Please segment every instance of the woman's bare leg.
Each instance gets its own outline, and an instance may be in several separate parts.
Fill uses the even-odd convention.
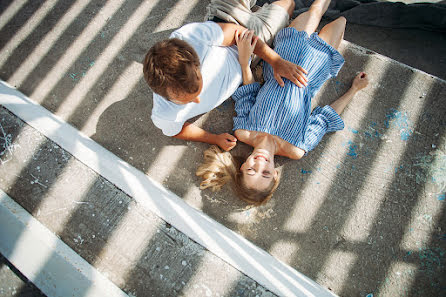
[[[343,40],[346,23],[346,21],[345,17],[340,17],[335,20],[324,26],[319,33],[319,37],[332,46],[336,49],[338,49],[341,42]]]
[[[299,31],[305,31],[309,35],[315,32],[319,24],[322,17],[326,11],[329,5],[330,0],[317,0],[310,6],[309,10],[301,14],[291,22],[290,26],[295,28]]]
[[[292,15],[295,7],[295,3],[294,0],[280,0],[272,3],[272,4],[277,5],[283,7],[288,13],[290,18]]]

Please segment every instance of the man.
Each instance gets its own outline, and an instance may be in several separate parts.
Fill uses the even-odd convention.
[[[217,145],[227,152],[236,145],[236,138],[228,133],[214,134],[186,121],[196,116],[207,112],[218,106],[230,96],[242,82],[242,74],[238,59],[238,52],[235,46],[235,33],[246,29],[243,25],[231,23],[208,21],[203,23],[196,23],[188,24],[173,32],[168,40],[164,40],[157,43],[148,51],[144,61],[144,77],[154,92],[153,98],[152,121],[165,135],[186,140],[203,142]],[[234,17],[243,16],[245,25],[255,31],[260,38],[256,44],[254,53],[273,67],[275,77],[280,85],[284,85],[282,77],[286,78],[293,82],[300,87],[306,85],[306,71],[299,66],[283,59],[268,46],[263,40],[270,41],[279,30],[286,26],[294,8],[294,0],[282,0],[267,4],[254,13],[249,10],[251,6],[244,1],[237,1],[231,0],[221,1],[216,0],[211,3],[210,12],[214,6],[216,11],[220,11],[218,5],[226,4],[234,7],[232,11]]]

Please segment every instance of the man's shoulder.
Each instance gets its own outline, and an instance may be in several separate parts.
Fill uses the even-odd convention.
[[[220,26],[216,23],[211,21],[204,22],[200,22],[190,23],[183,26],[176,30],[171,33],[170,38],[178,38],[193,44],[198,42],[215,45],[213,44],[221,44],[223,41],[223,33]]]
[[[176,114],[185,108],[185,105],[179,105],[172,102],[166,99],[160,95],[155,93],[153,93],[153,102],[152,115],[154,115],[159,118],[161,118],[165,120],[173,120],[176,118]]]

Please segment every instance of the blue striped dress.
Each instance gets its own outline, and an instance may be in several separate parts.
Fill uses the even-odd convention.
[[[280,31],[274,42],[276,52],[283,58],[299,65],[308,71],[308,87],[300,88],[285,78],[285,87],[280,87],[274,78],[272,67],[264,62],[264,77],[265,83],[261,87],[259,82],[239,87],[232,97],[235,101],[235,108],[237,115],[234,119],[234,130],[240,129],[264,132],[277,136],[297,147],[303,149],[306,153],[312,150],[320,141],[325,133],[344,129],[343,119],[329,106],[316,107],[311,114],[311,99],[321,87],[326,80],[337,75],[343,64],[344,60],[340,53],[314,33],[310,37],[305,31],[298,31],[294,28],[285,28]]]

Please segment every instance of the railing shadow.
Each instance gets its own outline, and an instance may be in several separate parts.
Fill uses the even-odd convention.
[[[250,209],[227,190],[216,194],[207,191],[199,192],[197,188],[199,181],[194,175],[196,164],[200,164],[205,144],[191,143],[164,137],[158,129],[150,128],[151,97],[145,82],[139,77],[122,99],[109,105],[101,112],[94,129],[87,130],[96,141],[123,159],[160,182],[187,202],[271,253],[278,258],[328,287],[337,282],[336,292],[347,296],[375,292],[387,292],[384,284],[395,262],[407,263],[423,268],[430,253],[444,250],[444,241],[430,240],[419,252],[400,248],[405,230],[409,228],[418,204],[425,194],[423,187],[429,180],[419,178],[429,176],[429,169],[412,165],[438,138],[431,138],[436,133],[444,133],[444,125],[428,125],[425,120],[409,128],[428,136],[420,139],[415,132],[406,143],[395,164],[388,164],[389,172],[378,172],[373,168],[385,169],[379,153],[389,140],[397,142],[399,138],[387,133],[386,122],[395,119],[390,110],[400,111],[399,106],[415,75],[405,68],[392,67],[385,71],[379,79],[368,108],[357,115],[355,110],[347,108],[346,130],[340,134],[327,136],[318,148],[303,160],[298,162],[279,158],[278,163],[284,166],[284,178],[274,198],[266,206]],[[116,197],[105,197],[110,200],[97,201],[97,189],[101,183],[97,179],[86,192],[80,206],[71,208],[72,213],[59,233],[68,244],[91,263],[100,263],[100,257],[123,218],[128,214],[125,207],[132,203],[129,197],[124,204],[116,206]],[[140,63],[148,47],[159,39],[168,37],[170,30],[154,32],[157,23],[150,19],[141,23],[112,58],[109,66],[104,77],[94,77],[84,97],[78,98],[78,105],[67,118],[79,129],[83,129],[97,108],[117,83],[123,71],[135,62]],[[123,3],[124,11],[113,16],[107,26],[109,34],[103,40],[100,32],[83,49],[63,77],[52,86],[42,100],[42,105],[53,111],[57,110],[71,94],[71,86],[81,90],[83,85],[69,77],[70,72],[84,66],[86,55],[97,61],[141,2],[128,2]],[[53,182],[23,192],[34,179],[37,168],[43,169],[43,152],[50,154],[53,145],[47,140],[37,148],[40,157],[26,164],[17,178],[8,192],[31,213],[37,214],[39,206],[54,186]],[[34,92],[42,77],[70,46],[73,38],[67,38],[67,34],[80,35],[87,22],[72,24],[33,71],[26,78],[21,89],[28,94]],[[318,100],[323,103],[333,102],[333,93],[339,95],[345,91],[354,73],[367,66],[372,71],[379,71],[368,63],[374,53],[365,52],[355,63],[349,62],[350,56],[346,54],[347,63],[339,77],[329,82]],[[166,286],[155,281],[164,267],[149,267],[145,258],[154,253],[153,246],[161,237],[156,234],[144,243],[143,253],[135,260],[135,268],[128,271],[125,281],[137,285],[136,279],[148,275],[153,279],[152,286]],[[203,128],[219,133],[230,131],[232,127],[233,105],[230,100],[203,117],[195,119]],[[421,268],[411,281],[410,294],[435,294],[442,286],[436,270],[427,275]],[[438,99],[444,96],[444,85],[433,85],[421,109],[429,112],[428,119],[441,119],[445,112],[445,103]],[[345,229],[351,219],[363,215],[370,220],[369,229],[359,233],[367,238],[353,241],[349,237],[353,232]],[[98,226],[98,218],[89,217],[88,204],[106,203],[101,214],[101,220],[112,214],[117,216],[115,222],[105,227]],[[350,256],[342,282],[333,275],[332,258],[339,252]],[[161,152],[169,146],[181,150],[172,166],[159,173],[155,163],[164,162]],[[183,283],[165,287],[176,293],[181,291],[199,269],[200,259],[187,268]],[[76,232],[91,235],[90,224],[102,232],[96,241],[89,238],[82,247],[74,240]],[[72,157],[64,158],[62,152],[56,158],[64,161],[52,166],[54,181],[65,172]],[[377,216],[363,214],[353,207],[365,199],[361,196],[364,190]],[[149,17],[162,22],[165,7],[174,8],[175,0],[163,5],[159,3],[150,11]],[[68,3],[58,3],[50,14],[54,19],[47,19],[42,24],[54,24],[68,8]],[[21,53],[32,54],[33,47],[26,48],[22,43],[9,60],[14,67],[19,67]],[[196,3],[183,23],[202,20],[202,4]],[[26,41],[39,36],[43,37],[48,30],[39,25]],[[373,193],[383,182],[388,183],[382,197]],[[245,155],[249,150],[247,146],[240,145],[235,150],[236,154]],[[25,15],[7,24],[25,24],[28,19]],[[444,207],[440,208],[438,226],[444,226]],[[1,31],[2,41],[12,39],[13,33]],[[91,1],[83,11],[83,15],[98,3]],[[312,209],[304,219],[295,215],[305,213],[305,206]],[[236,281],[231,294],[238,294],[240,281]],[[86,215],[89,219],[82,229],[78,222]],[[13,74],[13,68],[1,71],[8,77]],[[87,14],[85,20],[91,21],[96,14]],[[17,32],[21,26],[13,27],[10,31]],[[347,120],[357,121],[353,128]],[[418,172],[419,176],[409,175],[412,171]],[[433,279],[437,285],[428,287]],[[170,228],[162,225],[163,232]]]

